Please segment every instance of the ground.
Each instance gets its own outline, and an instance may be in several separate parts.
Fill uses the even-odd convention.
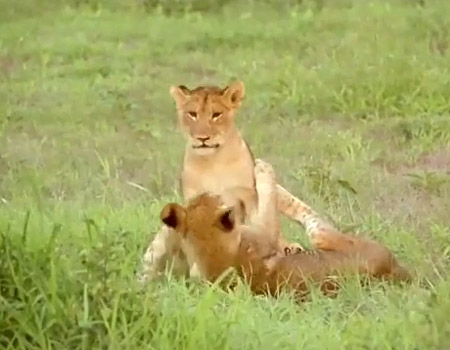
[[[200,12],[167,11],[167,6],[152,7],[153,1],[130,2],[70,1],[64,5],[28,1],[0,5],[0,349],[383,349],[426,350],[450,348],[450,82],[450,5],[445,1],[289,1],[281,8],[249,1],[229,2],[219,9],[200,8]],[[344,230],[377,238],[388,245],[416,275],[411,287],[374,286],[364,289],[351,281],[333,301],[314,293],[313,301],[299,306],[286,294],[279,300],[252,297],[244,286],[231,295],[205,286],[167,278],[141,291],[133,277],[143,250],[160,225],[158,215],[165,202],[179,199],[178,176],[184,141],[176,126],[175,106],[169,95],[169,85],[226,84],[235,78],[245,81],[247,95],[236,121],[256,155],[272,163],[282,184]],[[282,225],[287,236],[308,245],[303,229],[285,220]]]

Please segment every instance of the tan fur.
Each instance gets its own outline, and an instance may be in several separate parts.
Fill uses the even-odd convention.
[[[204,193],[192,199],[184,206],[172,203],[165,206],[161,214],[162,221],[174,229],[181,240],[189,261],[197,265],[203,277],[212,282],[216,280],[226,269],[233,268],[248,282],[253,292],[275,295],[282,289],[294,291],[302,300],[309,290],[308,281],[318,282],[326,294],[333,294],[338,286],[334,277],[359,274],[372,278],[387,279],[398,281],[406,281],[410,279],[409,272],[398,263],[389,249],[374,240],[345,234],[333,229],[320,229],[312,234],[314,250],[300,252],[296,254],[285,256],[280,253],[275,242],[266,238],[271,236],[267,229],[265,218],[275,215],[275,206],[265,202],[266,211],[264,216],[260,216],[260,221],[247,225],[242,224],[238,209],[234,206],[226,206],[221,196]],[[259,167],[263,173],[256,177],[258,186],[261,181],[272,182],[274,192],[273,172],[267,164],[263,165],[259,162]],[[275,196],[263,192],[261,199],[275,202]],[[268,186],[259,186],[267,192]]]
[[[187,141],[181,177],[182,183],[182,189],[185,201],[204,192],[208,192],[216,194],[233,193],[240,200],[244,202],[246,213],[246,219],[250,219],[254,213],[258,201],[255,186],[253,155],[236,127],[234,120],[236,113],[245,95],[243,82],[235,82],[223,89],[216,87],[200,87],[190,90],[184,86],[171,88],[171,94],[175,100],[179,122]],[[289,200],[295,197],[281,187],[279,203],[279,210],[283,213],[290,209],[288,217],[294,217],[302,208],[289,206]],[[289,245],[284,238],[279,237],[282,250]],[[277,234],[278,229],[272,233]]]
[[[224,88],[203,86],[191,90],[184,86],[171,86],[170,93],[175,100],[179,124],[187,141],[185,150],[181,180],[183,195],[186,201],[206,191],[215,194],[222,194],[227,193],[227,198],[232,202],[240,199],[244,204],[246,221],[252,221],[257,207],[258,199],[255,187],[254,168],[254,160],[251,152],[237,128],[234,121],[235,116],[245,95],[243,82],[236,82]],[[144,257],[144,274],[140,280],[145,280],[148,274],[153,274],[162,270],[171,259],[169,252],[173,250],[172,243],[168,237],[169,230],[164,226],[149,246]],[[303,224],[304,212],[310,210],[308,206],[293,196],[281,186],[277,185],[278,194],[277,199],[278,210],[299,223]],[[279,249],[290,251],[296,249],[302,249],[299,244],[289,243],[279,235],[279,228],[270,232],[279,243]],[[180,268],[178,272],[186,274],[186,268]]]

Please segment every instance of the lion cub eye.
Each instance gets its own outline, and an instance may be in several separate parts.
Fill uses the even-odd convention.
[[[191,112],[188,112],[188,114],[191,118],[195,120],[197,117],[197,113],[193,111],[189,111]]]
[[[216,112],[212,114],[212,119],[215,120],[221,117],[222,115],[222,113],[218,112]]]

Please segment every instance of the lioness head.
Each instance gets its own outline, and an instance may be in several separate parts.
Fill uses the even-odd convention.
[[[229,268],[233,266],[235,258],[238,253],[241,238],[241,234],[238,227],[242,221],[242,214],[239,206],[226,206],[221,197],[208,194],[202,194],[189,201],[185,207],[175,203],[170,203],[165,205],[161,212],[160,217],[163,223],[176,231],[181,236],[183,248],[189,262],[197,264],[201,274],[209,281],[213,281],[222,273]]]
[[[226,141],[234,130],[234,116],[244,97],[244,84],[241,82],[235,82],[222,89],[214,86],[201,86],[191,90],[183,85],[170,87],[170,94],[175,100],[180,124],[187,138],[188,143],[197,154],[202,155],[207,155],[215,153]]]

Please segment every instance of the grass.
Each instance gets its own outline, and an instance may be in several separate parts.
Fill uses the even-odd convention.
[[[216,10],[167,14],[163,5],[153,10],[143,5],[80,1],[57,5],[48,0],[41,3],[31,1],[0,4],[0,349],[372,349],[450,349],[450,229],[450,5],[445,1],[344,1],[292,2],[278,9],[273,3],[229,2]],[[179,199],[177,183],[184,141],[176,128],[174,106],[167,91],[171,84],[225,84],[236,77],[246,82],[247,98],[236,120],[256,155],[274,163],[280,182],[343,229],[372,236],[387,244],[417,274],[417,281],[405,288],[374,286],[366,291],[349,282],[335,301],[314,294],[312,302],[297,306],[287,294],[279,300],[252,297],[243,286],[234,294],[169,278],[140,291],[133,277],[144,248],[159,227],[158,214],[165,202]],[[282,222],[286,235],[307,245],[303,231],[289,221]]]

